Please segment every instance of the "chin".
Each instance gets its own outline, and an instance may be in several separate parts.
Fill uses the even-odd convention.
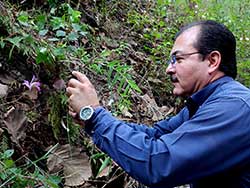
[[[173,94],[177,96],[181,96],[181,92],[175,89],[173,90]]]
[[[185,96],[185,92],[183,90],[176,88],[174,88],[173,93],[174,95],[179,96]]]

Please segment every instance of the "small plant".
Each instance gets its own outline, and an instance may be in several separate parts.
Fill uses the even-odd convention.
[[[250,88],[250,77],[249,73],[250,69],[250,61],[246,61],[238,63],[238,75],[237,79],[243,84],[249,88]]]
[[[94,169],[94,172],[93,170],[94,176],[99,176],[102,171],[107,168],[109,168],[109,173],[110,171],[112,160],[108,155],[102,152],[97,152],[99,153],[93,154],[90,158],[90,159],[95,168],[98,167],[100,168],[96,169],[96,173]]]
[[[23,85],[24,85],[30,90],[32,90],[34,88],[39,91],[41,91],[41,87],[40,89],[41,84],[38,80],[37,82],[37,78],[33,75],[33,76],[30,82],[28,80],[24,80]]]
[[[61,123],[62,119],[64,115],[63,111],[64,112],[65,112],[66,106],[62,99],[63,99],[62,97],[64,96],[63,93],[62,93],[58,92],[60,93],[55,93],[49,97],[48,104],[50,107],[50,112],[48,116],[48,120],[53,129],[52,128],[55,138],[58,139],[58,137],[61,131],[60,131],[62,126]]]
[[[107,82],[108,88],[110,92],[110,101],[113,101],[117,108],[115,109],[121,112],[124,108],[130,108],[131,103],[129,99],[130,97],[131,91],[135,91],[136,92],[141,93],[141,90],[134,80],[131,73],[133,71],[133,67],[129,65],[125,65],[127,64],[118,59],[114,60],[110,60],[109,57],[115,54],[122,54],[124,49],[123,45],[120,46],[122,47],[114,50],[103,50],[99,55],[89,66],[92,70],[99,74],[105,75],[107,79]],[[119,98],[118,99],[114,99],[114,91],[117,95],[118,93]]]
[[[14,162],[11,158],[14,153],[14,149],[9,149],[4,152],[0,154],[0,188],[5,187],[17,188],[22,187],[30,187],[42,186],[46,188],[58,188],[61,181],[61,180],[62,179],[57,176],[49,175],[43,172],[36,164],[36,163],[31,161],[25,165],[21,167],[17,167]],[[34,172],[30,172],[29,173],[28,168],[32,166],[36,167],[35,168]],[[40,160],[40,159],[36,161],[36,162]]]
[[[130,73],[132,68],[132,67],[127,65],[121,64],[121,62],[117,60],[113,60],[113,61],[107,63],[108,73],[107,71],[108,85],[109,89],[111,92],[111,97],[113,96],[112,93],[113,90],[120,95],[120,98],[118,104],[118,108],[121,112],[124,108],[130,108],[131,103],[129,99],[132,90],[141,93],[141,90],[133,79]]]

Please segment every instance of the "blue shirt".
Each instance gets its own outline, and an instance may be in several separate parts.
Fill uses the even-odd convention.
[[[194,188],[213,188],[217,187],[236,188],[250,188],[250,90],[245,87],[238,82],[229,77],[225,76],[213,82],[191,96],[189,100],[189,104],[185,107],[175,116],[168,118],[157,123],[152,127],[130,123],[118,120],[102,107],[97,108],[92,118],[86,125],[85,129],[98,147],[109,155],[131,176],[146,185],[159,188],[168,188],[184,184],[190,184]]]

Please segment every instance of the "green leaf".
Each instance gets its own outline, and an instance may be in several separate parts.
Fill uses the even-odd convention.
[[[70,41],[74,41],[78,40],[79,35],[77,33],[73,32],[71,32],[70,34],[69,32],[68,39]]]
[[[124,72],[129,71],[127,70],[131,69],[131,66],[126,65],[122,65],[122,67],[120,64],[120,66],[116,68],[116,71],[121,73]]]
[[[46,29],[42,30],[40,30],[39,33],[40,36],[45,36],[48,32],[48,30]]]
[[[0,175],[0,179],[2,180],[6,180],[8,176],[8,174],[4,172],[1,172]]]
[[[120,65],[120,62],[118,60],[114,60],[108,63],[108,67],[113,68],[115,66]],[[103,51],[101,55],[105,57],[110,55],[112,53],[109,51],[105,51],[107,50]]]
[[[47,49],[47,48],[42,47],[42,49],[41,47],[37,53],[36,59],[36,63],[38,64],[43,63],[52,63],[53,59],[51,55],[49,53]]]
[[[56,36],[59,37],[65,37],[66,36],[66,32],[61,30],[57,30],[56,32]]]
[[[19,47],[19,43],[23,40],[23,37],[15,36],[17,37],[9,38],[5,39],[10,42],[15,46]]]
[[[19,43],[25,38],[23,37],[17,37],[19,36],[12,38],[7,38],[6,40],[13,44],[13,45],[9,53],[9,60],[11,58],[13,50],[14,50],[15,46],[19,48],[20,47]]]
[[[59,17],[52,17],[51,21],[50,22],[51,26],[52,25],[53,30],[56,30],[60,28],[64,29],[65,27],[65,22],[63,18]]]
[[[14,161],[10,159],[6,159],[8,160],[4,160],[5,168],[9,168],[13,166],[14,165]]]
[[[50,182],[51,182],[57,185],[62,181],[62,178],[58,176],[52,175],[50,175],[49,178]],[[57,187],[56,186],[56,188],[57,188]]]
[[[123,92],[122,94],[121,92],[121,96],[125,98],[127,97],[131,89],[131,86],[128,84],[125,88]]]
[[[28,22],[29,18],[28,14],[23,13],[19,16],[18,16],[17,20],[23,25],[28,26]]]
[[[164,0],[157,0],[158,5],[159,7],[163,5],[164,4]]]
[[[0,40],[0,47],[3,48],[5,47],[5,42],[2,40]]]
[[[160,33],[156,31],[152,33],[154,34],[152,35],[154,35],[156,39],[161,39],[161,33]]]
[[[87,32],[80,31],[79,34],[83,36],[86,36],[87,34]]]
[[[81,31],[82,31],[81,25],[74,23],[72,25],[73,28],[76,32]]]
[[[51,8],[50,13],[51,14],[55,14],[56,10],[56,8]],[[48,1],[51,2],[51,0]]]
[[[117,90],[118,93],[121,93],[122,88],[126,85],[126,81],[127,80],[123,79],[122,80],[121,79],[118,87]]]
[[[36,63],[39,64],[47,61],[47,54],[43,53],[38,53],[36,59]]]
[[[10,150],[6,150],[1,156],[2,159],[8,159],[9,158],[14,154],[14,150],[12,149],[8,149]]]
[[[40,53],[46,53],[47,52],[47,48],[43,47],[42,46],[39,50]]]
[[[35,177],[38,179],[42,182],[44,183],[45,187],[54,188],[58,188],[58,184],[61,182],[61,178],[57,176],[51,176],[47,177],[43,175],[39,174]]]
[[[111,55],[112,52],[109,50],[103,50],[101,53],[101,57],[106,57],[110,55]]]
[[[120,75],[118,74],[116,74],[112,80],[110,84],[111,84],[110,87],[113,88],[117,83],[120,79]]]
[[[34,39],[32,35],[28,34],[24,36],[24,40],[26,44],[27,43],[30,45],[34,44]]]
[[[93,155],[89,158],[94,159],[98,159],[106,155],[105,153],[98,153]]]
[[[53,53],[57,58],[58,59],[63,60],[61,59],[65,59],[65,50],[64,49],[59,47],[60,48],[57,48],[53,49]]]
[[[106,157],[104,161],[99,169],[99,170],[97,174],[98,176],[111,162],[111,158],[110,157]]]
[[[138,86],[133,80],[128,80],[128,84],[129,84],[131,88],[139,92],[142,92],[140,88]]]
[[[46,23],[46,16],[44,15],[38,15],[35,19],[36,24],[38,28],[38,30],[42,30],[44,27]]]
[[[80,22],[81,12],[80,11],[74,10],[68,5],[68,14],[72,16],[70,16],[70,21],[74,23],[79,23]]]
[[[56,42],[61,40],[59,39],[54,37],[52,38],[48,38],[47,40],[51,42]]]

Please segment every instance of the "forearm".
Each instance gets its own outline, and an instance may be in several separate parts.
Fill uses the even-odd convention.
[[[130,124],[120,121],[113,117],[107,112],[99,109],[96,115],[97,117],[93,117],[94,120],[89,125],[88,123],[85,130],[89,133],[93,140],[96,145],[103,151],[109,154],[113,160],[117,162],[120,166],[132,176],[142,182],[148,185],[152,183],[153,179],[155,178],[151,170],[151,163],[152,153],[150,152],[152,143],[157,139],[152,136],[155,129],[145,126],[133,124]],[[168,151],[162,151],[164,158],[168,156]],[[164,143],[158,142],[160,148],[165,148]],[[153,177],[150,179],[147,177]],[[93,127],[91,126],[96,125]]]
[[[168,149],[165,142],[158,138],[167,130],[160,130],[160,126],[156,124],[157,129],[141,125],[127,123],[120,121],[113,117],[106,111],[103,109],[98,109],[97,112],[90,123],[87,123],[86,130],[92,137],[95,144],[102,150],[107,153],[126,171],[132,176],[142,182],[148,185],[152,184],[155,182],[159,182],[162,177],[166,180],[166,174],[160,172],[169,172],[171,164],[169,157],[170,157]],[[158,171],[152,171],[153,168],[158,168]],[[163,166],[162,161],[166,161]],[[167,119],[165,124],[167,128]],[[169,185],[171,182],[169,180]],[[150,179],[147,177],[151,177]]]

